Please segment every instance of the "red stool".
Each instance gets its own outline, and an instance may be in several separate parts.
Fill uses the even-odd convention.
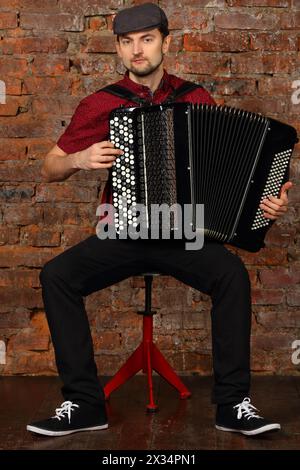
[[[106,385],[104,388],[105,398],[108,399],[111,393],[118,388],[130,378],[141,370],[147,375],[149,390],[149,403],[147,406],[147,412],[154,412],[158,410],[158,406],[154,403],[153,392],[152,370],[154,370],[179,391],[180,399],[185,399],[191,396],[191,392],[185,386],[173,369],[153,342],[153,316],[156,312],[151,310],[152,296],[152,286],[153,276],[160,274],[158,273],[144,273],[145,285],[145,310],[137,313],[143,315],[143,339],[141,343],[126,362]]]

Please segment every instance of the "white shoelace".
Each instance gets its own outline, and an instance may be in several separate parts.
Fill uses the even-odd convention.
[[[250,399],[249,397],[245,397],[242,402],[237,405],[236,404],[233,408],[238,410],[237,418],[240,419],[243,417],[247,418],[248,420],[252,418],[258,418],[263,419],[263,417],[259,416],[256,412],[256,411],[260,411],[250,403]]]
[[[70,401],[66,401],[62,403],[60,407],[55,410],[56,415],[52,417],[52,418],[60,420],[63,418],[65,418],[66,414],[67,414],[69,422],[70,424],[71,418],[71,412],[74,411],[75,408],[79,408],[79,405],[74,403]]]

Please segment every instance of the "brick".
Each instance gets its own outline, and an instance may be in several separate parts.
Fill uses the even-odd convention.
[[[160,317],[161,323],[160,327],[161,327],[163,331],[167,331],[168,332],[170,330],[174,331],[182,329],[183,321],[183,316],[181,310],[179,313],[177,308],[174,308],[174,304],[171,311],[167,301],[163,296],[161,300],[161,305],[162,307],[160,311],[171,312],[172,310],[172,313],[165,313]]]
[[[43,304],[40,291],[31,288],[23,287],[18,287],[16,296],[16,290],[15,286],[11,287],[6,286],[4,287],[0,287],[1,300],[0,311],[4,312],[10,310],[14,307],[18,307],[20,306],[28,308],[42,308]]]
[[[277,246],[285,248],[294,243],[294,239],[296,235],[296,227],[289,228],[287,227],[282,227],[277,224],[274,224],[267,234],[267,238],[266,236],[265,241],[266,242],[268,246]]]
[[[35,269],[4,269],[1,274],[0,281],[0,286],[3,287],[9,287],[15,286],[33,288],[31,287],[40,287],[39,276],[39,270]]]
[[[18,308],[14,308],[12,311],[6,312],[2,312],[0,315],[0,328],[3,329],[10,329],[14,328],[15,329],[26,328],[30,323],[30,310],[22,307],[16,307]]]
[[[250,265],[255,265],[259,266],[264,265],[285,265],[287,262],[287,250],[279,247],[267,247],[260,250],[259,253],[252,253],[244,251],[240,253],[244,262]]]
[[[0,155],[0,160],[4,161],[5,160],[21,160],[25,158],[26,154],[26,145],[23,140],[19,139],[15,139],[11,138],[7,139],[3,138],[1,139],[0,137],[0,146],[1,150]]]
[[[10,117],[0,118],[0,138],[32,137],[40,137],[44,136],[45,138],[51,136],[56,132],[57,134],[62,132],[61,121],[52,117],[48,117],[43,119],[38,119],[30,115],[30,113],[23,113],[25,114],[20,114],[15,117]]]
[[[292,207],[295,204],[300,202],[300,185],[299,187],[296,183],[291,189],[289,192],[289,197],[288,195],[289,201]]]
[[[63,76],[51,77],[39,77],[33,76],[31,77],[24,77],[23,90],[23,94],[32,94],[41,96],[42,95],[63,94],[70,95],[72,84],[72,78]]]
[[[259,271],[259,275],[263,286],[270,287],[283,287],[292,285],[300,282],[300,271],[296,270],[289,269],[281,267],[276,267],[271,269],[263,269]]]
[[[95,228],[93,227],[86,227],[88,228],[80,227],[66,227],[62,235],[62,244],[70,246],[72,246],[87,238],[91,235],[95,235]]]
[[[169,67],[170,64],[171,70],[175,71],[171,73],[176,73],[180,71],[184,73],[205,74],[210,73],[214,75],[219,75],[228,74],[230,70],[230,57],[227,55],[220,55],[213,53],[198,53],[193,52],[189,53],[186,53],[179,58],[178,59],[170,54],[169,55],[166,62]]]
[[[99,16],[98,17],[94,16],[90,18],[89,19],[89,28],[94,31],[98,31],[106,28],[106,22],[105,17]]]
[[[269,308],[271,307],[265,307],[269,309],[266,311],[258,312],[256,318],[258,323],[263,326],[269,328],[300,328],[300,311],[287,311],[286,309],[282,311],[270,311]]]
[[[276,305],[281,304],[283,303],[285,298],[284,291],[281,289],[252,289],[252,303],[258,305]]]
[[[18,243],[19,239],[19,229],[16,227],[7,227],[9,226],[2,227],[0,225],[0,245],[4,245],[8,244],[13,245]],[[1,279],[0,282],[1,284]]]
[[[291,85],[290,81],[285,78],[281,77],[261,77],[258,82],[258,92],[260,95],[281,96],[286,96],[291,93]]]
[[[91,0],[88,2],[83,2],[80,0],[60,0],[59,4],[62,12],[71,13],[80,13],[86,16],[91,16],[96,15],[107,14],[116,10],[120,9],[123,5],[122,0],[101,0],[101,3],[97,0]]]
[[[290,178],[296,180],[300,179],[300,160],[292,158],[290,166]]]
[[[53,226],[55,224],[67,224],[76,225],[81,224],[86,222],[87,218],[85,217],[81,218],[80,210],[77,203],[65,203],[64,201],[63,205],[59,206],[58,205],[54,206],[50,203],[43,204],[39,202],[39,206],[42,210],[43,216],[43,223],[45,227],[49,226]]]
[[[186,329],[197,329],[208,328],[208,315],[207,315],[202,312],[184,312],[183,317],[183,328]]]
[[[30,65],[31,72],[35,75],[49,75],[58,76],[63,74],[69,71],[70,66],[68,57],[62,56],[48,56],[38,55],[40,56],[35,56],[33,61]]]
[[[183,49],[183,36],[181,32],[180,31],[177,35],[175,31],[172,35],[172,40],[170,44],[169,51],[173,53],[176,52],[182,51]]]
[[[155,337],[155,343],[158,348],[162,351],[167,350],[172,350],[174,346],[175,342],[175,341],[172,335],[158,335],[158,337]]]
[[[201,76],[197,77],[191,76],[189,79],[202,84],[206,90],[210,92],[213,96],[218,95],[224,95],[228,96],[235,95],[237,96],[254,95],[256,94],[256,80],[254,79],[239,78],[217,77],[206,77]]]
[[[47,96],[33,97],[32,102],[31,109],[34,114],[39,116],[44,115],[46,116],[52,114],[60,116],[72,115],[77,107],[79,100],[77,96],[71,96],[66,99],[66,96],[62,94],[63,95],[56,95],[55,98]]]
[[[3,29],[12,29],[17,27],[17,16],[16,12],[4,12],[2,11],[0,15],[0,30]]]
[[[300,20],[300,11],[296,11],[298,12],[283,12],[281,16],[280,27],[280,29],[297,29],[299,28]]]
[[[300,304],[300,289],[295,287],[291,290],[292,291],[287,292],[287,304],[290,306],[299,306]]]
[[[207,32],[212,28],[210,17],[207,11],[200,10],[198,6],[196,8],[192,6],[185,6],[185,8],[180,7],[171,3],[169,3],[164,9],[168,17],[170,30],[180,30],[185,29],[188,25],[190,29],[195,29]]]
[[[116,60],[117,60],[116,56],[100,55],[94,56],[75,57],[73,61],[73,66],[79,71],[84,74],[100,73],[104,75],[111,74],[115,73],[116,65]]]
[[[0,51],[4,54],[26,54],[34,52],[41,52],[54,54],[66,52],[68,46],[68,42],[66,38],[52,37],[26,37],[22,38],[4,38],[0,43]]]
[[[22,205],[18,204],[7,204],[3,205],[4,221],[9,224],[23,225],[34,224],[38,223],[42,221],[42,216],[43,212],[41,208],[37,205],[25,204]]]
[[[247,53],[237,54],[232,56],[231,69],[232,73],[247,74],[252,74],[259,73],[257,74],[276,73],[291,73],[297,70],[297,55],[290,53],[283,54],[277,53],[263,53],[259,54],[251,52]]]
[[[53,140],[45,138],[34,138],[30,139],[26,139],[25,141],[27,152],[27,157],[32,160],[37,160],[44,159],[46,155],[55,144],[55,140],[53,138]]]
[[[95,354],[98,354],[112,351],[116,351],[120,350],[121,342],[121,336],[122,336],[119,332],[115,331],[111,331],[107,330],[108,331],[104,331],[98,332],[94,331],[92,335]]]
[[[30,202],[32,197],[34,194],[34,188],[32,187],[20,186],[16,187],[12,186],[4,186],[0,187],[0,200],[8,202],[20,202],[25,201]]]
[[[60,232],[56,230],[51,230],[47,229],[43,226],[32,225],[21,228],[20,237],[21,244],[24,244],[32,246],[60,246]]]
[[[276,7],[280,8],[289,7],[291,3],[291,0],[227,0],[227,2],[228,6],[241,7],[241,6],[252,7],[258,7],[263,6],[268,7]]]
[[[86,187],[85,185],[81,186],[77,184],[73,184],[68,182],[64,182],[60,183],[41,184],[36,187],[36,202],[54,201],[52,200],[59,201],[85,202],[89,202],[97,196],[97,187]]]
[[[42,250],[40,248],[23,246],[15,246],[11,247],[7,246],[0,246],[0,267],[15,267],[19,266],[34,267],[42,267],[46,262],[54,257],[54,256],[59,254],[63,250],[54,248],[48,249],[46,248]]]
[[[286,110],[286,98],[278,99],[280,98],[274,99],[270,98],[244,97],[246,98],[240,97],[229,97],[226,104],[227,104],[233,107],[245,109],[245,110],[257,113],[262,113],[266,115],[275,114],[283,114]]]
[[[272,367],[270,363],[270,354],[265,351],[258,350],[254,349],[256,350],[252,350],[251,361],[251,371],[258,373],[262,372],[267,373],[272,371]]]
[[[205,34],[197,33],[189,33],[184,35],[184,49],[187,51],[201,52],[220,51],[230,52],[231,51],[244,51],[248,49],[248,34],[243,32],[229,31],[224,32],[213,32]]]
[[[21,95],[22,82],[21,77],[19,78],[9,77],[5,77],[6,93],[8,96],[11,95]]]
[[[120,366],[123,362],[125,362],[128,357],[129,356],[125,353],[121,354],[105,354],[101,353],[100,355],[95,354],[95,360],[97,368],[101,373],[103,375],[111,375],[119,370]]]
[[[224,12],[220,13],[216,13],[215,18],[215,24],[216,28],[229,29],[249,29],[266,30],[273,29],[277,28],[280,22],[280,18],[278,14],[270,13],[266,14],[261,12],[253,13],[249,13],[233,12],[227,13]]]
[[[276,335],[266,334],[261,333],[261,334],[252,336],[252,350],[258,349],[268,351],[277,351],[281,349],[291,350],[291,345],[294,339],[292,334],[284,333],[277,333]]]
[[[184,356],[185,370],[188,370],[195,374],[196,373],[199,375],[211,375],[212,371],[212,359],[211,354],[200,354],[197,352],[186,352],[188,353],[184,353]]]
[[[27,60],[24,58],[5,57],[1,57],[1,73],[4,77],[8,76],[11,78],[17,78],[15,77],[23,78],[26,74],[28,67]]]
[[[84,18],[78,15],[62,14],[40,14],[30,13],[30,14],[21,12],[20,17],[20,27],[23,29],[43,30],[54,31],[65,31],[78,32],[84,30]]]
[[[5,10],[9,11],[13,9],[13,8],[17,8],[19,6],[20,0],[0,0],[0,10],[7,11]]]
[[[108,83],[112,83],[118,81],[120,77],[117,75],[115,70],[113,74],[105,75],[105,77],[96,75],[79,75],[73,78],[72,89],[72,95],[87,95],[93,93],[103,87],[107,85]],[[79,63],[78,61],[76,67],[80,67]]]
[[[218,6],[224,8],[226,5],[226,1],[228,0],[211,0],[213,1],[207,0],[187,0],[183,1],[179,1],[177,5],[181,7],[186,6],[192,7],[205,8],[204,7],[208,9],[210,8],[214,9]],[[165,10],[169,5],[170,7],[170,1],[168,0],[157,0],[153,3],[159,3],[160,7],[164,9]],[[138,4],[138,1],[133,2]],[[143,0],[140,0],[141,4]]]
[[[37,161],[29,162],[14,162],[6,161],[1,164],[0,169],[0,178],[3,182],[7,181],[8,182],[13,181],[15,182],[20,181],[33,182],[40,181],[41,177],[40,172],[41,162]]]
[[[50,11],[54,12],[58,12],[59,10],[59,6],[57,1],[49,0],[43,0],[42,4],[39,0],[17,0],[17,4],[20,9],[23,10],[23,9],[27,12],[35,12],[40,11],[44,13]]]
[[[276,32],[268,32],[250,33],[250,50],[273,51],[297,51],[297,36],[287,33],[278,31]]]
[[[10,352],[7,359],[7,363],[4,369],[4,373],[8,370],[10,374],[39,375],[57,375],[57,370],[53,351],[50,352],[46,351],[42,351],[38,350],[38,351],[27,352],[23,352],[23,354],[14,354]]]
[[[91,37],[89,38],[85,47],[83,47],[82,52],[97,53],[107,53],[111,52],[114,53],[115,51],[115,37],[111,34],[107,34],[107,32],[106,32],[102,34],[95,34]]]
[[[6,103],[7,104],[1,104],[0,107],[0,116],[15,116],[21,112],[27,112],[30,106],[30,102],[28,97],[22,96],[7,96]]]

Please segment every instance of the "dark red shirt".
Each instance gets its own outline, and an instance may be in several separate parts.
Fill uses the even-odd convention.
[[[69,125],[56,144],[67,154],[74,153],[85,149],[98,142],[109,140],[109,114],[112,110],[121,106],[122,104],[126,106],[138,106],[134,102],[126,100],[102,91],[98,91],[82,99],[76,109]],[[128,71],[125,73],[124,78],[115,83],[128,89],[137,95],[148,100],[153,104],[159,104],[165,100],[172,91],[180,86],[185,80],[170,74],[165,70],[158,89],[152,94],[151,90],[146,86],[136,83],[130,79]],[[187,102],[203,104],[215,104],[214,100],[206,90],[202,88],[198,88],[175,100],[178,102]],[[101,203],[112,203],[111,190],[108,181],[102,195]]]

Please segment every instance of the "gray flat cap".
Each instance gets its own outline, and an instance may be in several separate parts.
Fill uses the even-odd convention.
[[[168,24],[168,20],[163,10],[157,5],[153,3],[146,3],[121,10],[115,17],[113,23],[113,30],[114,34],[120,35],[132,32],[154,28],[162,28],[169,35]]]

